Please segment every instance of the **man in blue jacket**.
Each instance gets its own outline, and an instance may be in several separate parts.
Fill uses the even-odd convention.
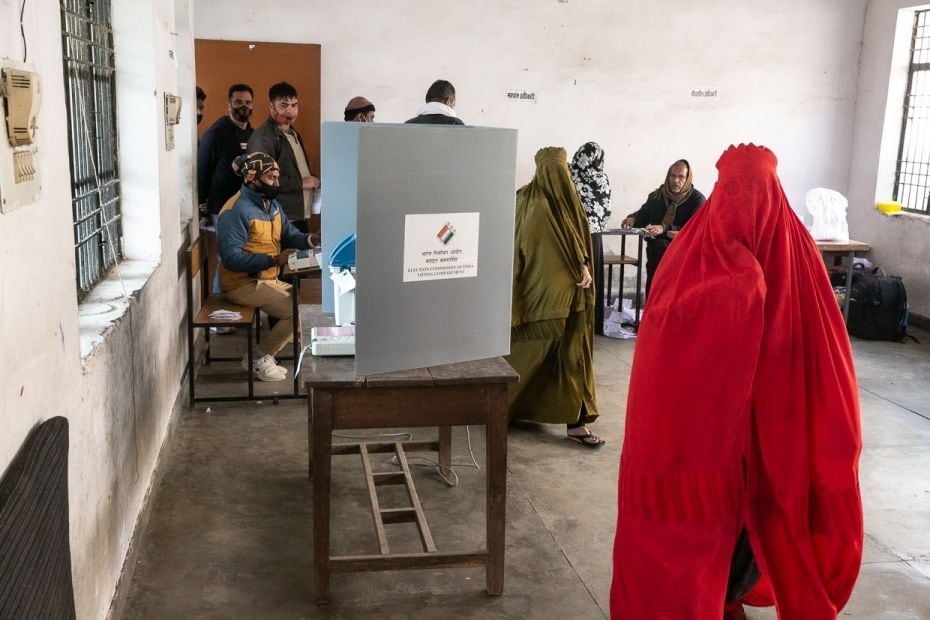
[[[286,368],[277,364],[274,356],[292,340],[294,318],[292,314],[291,285],[278,279],[279,268],[287,262],[288,256],[297,249],[310,249],[310,236],[297,230],[284,214],[277,200],[280,173],[278,163],[268,153],[254,152],[236,161],[244,180],[238,195],[228,201],[219,214],[217,231],[220,257],[220,282],[223,293],[232,303],[258,308],[279,320],[256,348],[252,371],[262,381],[278,381],[286,378]],[[246,357],[242,365],[247,368]]]

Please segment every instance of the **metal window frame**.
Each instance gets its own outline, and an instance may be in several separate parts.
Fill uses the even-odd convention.
[[[893,199],[901,203],[904,211],[926,215],[930,213],[930,141],[924,136],[930,136],[930,10],[915,11],[912,33],[907,86],[903,108],[900,138],[896,164]]]
[[[60,0],[65,91],[68,123],[77,294],[80,301],[122,257],[122,223],[115,90],[115,64],[110,0]]]

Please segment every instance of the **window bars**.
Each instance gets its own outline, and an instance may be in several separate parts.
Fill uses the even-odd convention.
[[[122,239],[115,97],[115,72],[113,42],[110,14],[110,0],[61,0],[65,92],[67,105],[75,248],[77,291],[79,299],[84,297],[90,290],[122,256]]]
[[[913,29],[907,91],[904,104],[902,129],[896,168],[894,199],[902,204],[904,210],[928,215],[928,195],[930,191],[930,10],[916,11]]]

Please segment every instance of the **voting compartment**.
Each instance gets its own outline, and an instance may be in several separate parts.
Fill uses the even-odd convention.
[[[356,371],[362,375],[493,357],[509,353],[517,131],[477,127],[346,123],[323,124],[323,265],[328,265],[330,249],[351,233],[357,232],[355,287]],[[334,283],[326,281],[323,288],[324,311],[333,312]]]

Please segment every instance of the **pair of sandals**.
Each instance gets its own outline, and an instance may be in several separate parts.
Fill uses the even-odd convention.
[[[567,432],[567,439],[588,448],[598,448],[605,444],[605,440],[594,434],[585,426],[581,427],[585,432],[580,434],[571,434],[571,432]]]

